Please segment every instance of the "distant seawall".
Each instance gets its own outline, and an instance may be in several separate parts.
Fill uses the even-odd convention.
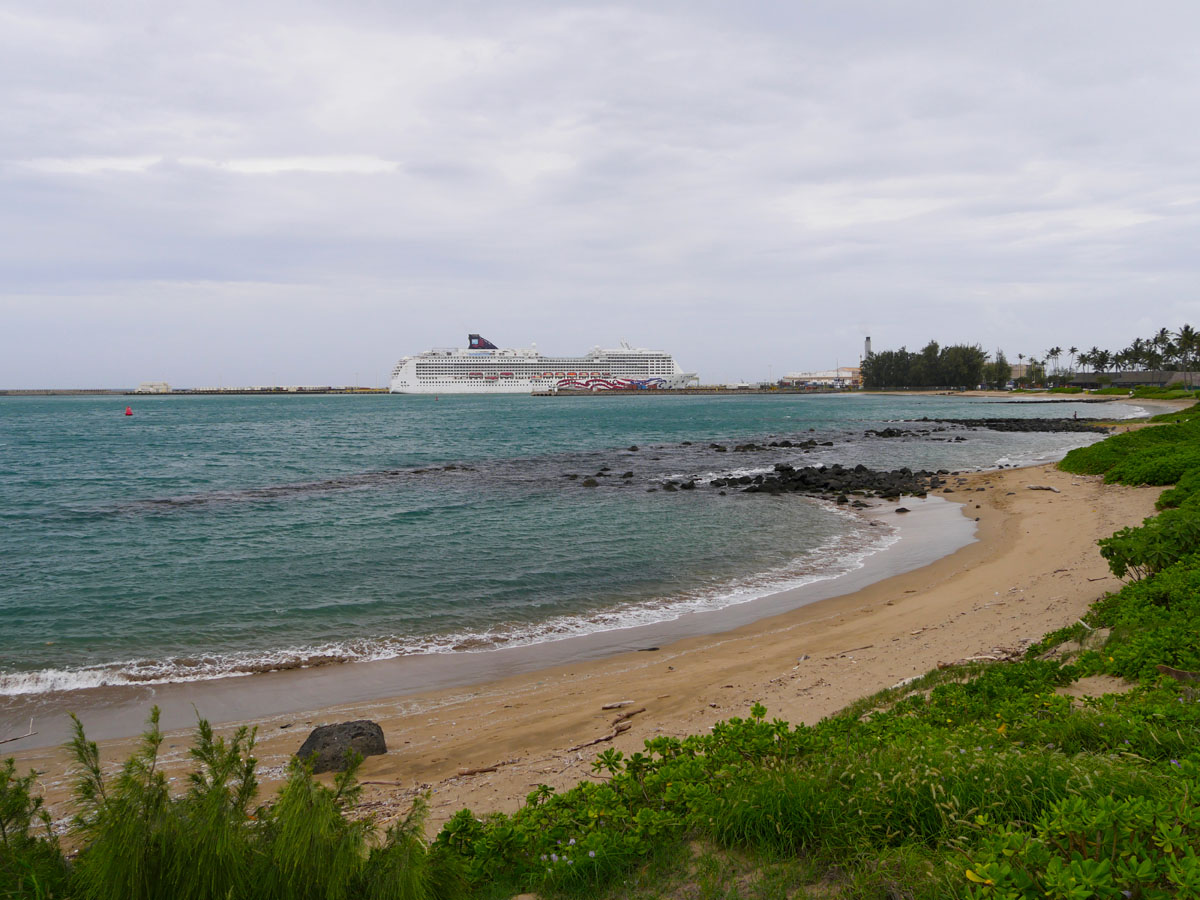
[[[299,395],[356,394],[374,394],[389,393],[387,388],[353,387],[320,387],[280,388],[226,388],[174,389],[168,392],[140,392],[134,389],[125,388],[103,389],[0,389],[0,396],[126,396],[149,397],[204,395],[294,396]]]

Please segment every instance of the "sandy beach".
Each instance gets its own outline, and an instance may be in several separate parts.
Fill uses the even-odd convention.
[[[431,792],[431,830],[463,806],[479,813],[514,810],[538,783],[565,788],[588,776],[595,753],[611,745],[629,754],[657,733],[680,736],[703,731],[721,719],[747,715],[754,702],[765,703],[771,717],[813,723],[857,699],[948,662],[1018,650],[1048,631],[1075,621],[1093,600],[1118,586],[1095,548],[1096,540],[1152,514],[1159,489],[1102,485],[1099,478],[1072,476],[1044,466],[983,472],[954,478],[943,498],[960,504],[961,514],[976,521],[976,541],[932,563],[854,591],[720,633],[470,685],[258,719],[260,776],[267,787],[281,776],[287,760],[314,725],[369,717],[382,725],[390,752],[363,762],[364,808],[384,821],[405,811],[416,793]],[[59,747],[25,750],[9,745],[21,769],[35,768],[54,814],[67,814],[68,759]],[[172,731],[164,745],[167,771],[183,772],[189,732]],[[101,741],[103,759],[115,765],[133,748],[133,738]],[[614,719],[634,711],[629,729],[609,741],[581,747],[614,731]],[[291,689],[303,692],[307,672],[294,672]],[[622,701],[632,702],[616,711],[602,707]]]

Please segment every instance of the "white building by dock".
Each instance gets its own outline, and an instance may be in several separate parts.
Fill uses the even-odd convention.
[[[838,367],[837,369],[812,372],[790,373],[783,376],[780,381],[781,386],[792,387],[810,386],[828,388],[856,388],[861,386],[861,367]]]

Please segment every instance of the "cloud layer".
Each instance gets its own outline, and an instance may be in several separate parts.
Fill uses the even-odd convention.
[[[175,384],[381,382],[397,357],[482,332],[498,343],[568,354],[623,339],[669,351],[706,381],[750,379],[855,361],[867,332],[878,348],[960,340],[1038,356],[1051,344],[1118,347],[1163,325],[1200,324],[1195,247],[1200,246],[1198,10],[1181,2],[1141,10],[1117,3],[1011,4],[560,4],[207,3],[136,4],[37,3],[0,13],[0,387],[121,385],[162,377]]]

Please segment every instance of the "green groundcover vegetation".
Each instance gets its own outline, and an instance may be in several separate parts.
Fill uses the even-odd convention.
[[[405,820],[383,831],[352,812],[356,796],[354,770],[325,787],[297,762],[278,796],[264,802],[257,793],[251,731],[220,739],[201,721],[191,753],[195,762],[185,790],[171,790],[157,762],[161,739],[155,714],[140,750],[112,777],[103,777],[97,751],[79,727],[71,746],[78,766],[70,844],[81,850],[64,856],[29,775],[20,775],[10,759],[0,770],[0,898],[498,898],[529,890],[544,896],[620,897],[1139,898],[1200,897],[1200,684],[1187,680],[1200,661],[1200,407],[1162,417],[1162,425],[1122,434],[1067,455],[1060,467],[1127,484],[1174,485],[1160,496],[1158,515],[1101,541],[1100,551],[1126,585],[1098,601],[1079,624],[1047,636],[1019,661],[942,670],[864,700],[812,727],[772,720],[761,705],[686,740],[659,736],[631,755],[608,748],[593,763],[594,778],[562,793],[539,786],[514,815],[456,813],[430,843],[424,839],[422,802]],[[1058,691],[1082,677],[1109,676],[1126,691],[1079,701]]]
[[[1160,399],[1167,400],[1194,399],[1197,395],[1195,389],[1177,388],[1171,389],[1153,386],[1143,386],[1132,389],[1115,387],[1102,388],[1094,390],[1088,393],[1107,396],[1132,396],[1136,399]],[[1043,393],[1076,395],[1085,393],[1082,388],[1071,386],[1062,386],[1049,389]],[[1036,391],[1027,391],[1018,389],[1013,393],[1039,393]]]

